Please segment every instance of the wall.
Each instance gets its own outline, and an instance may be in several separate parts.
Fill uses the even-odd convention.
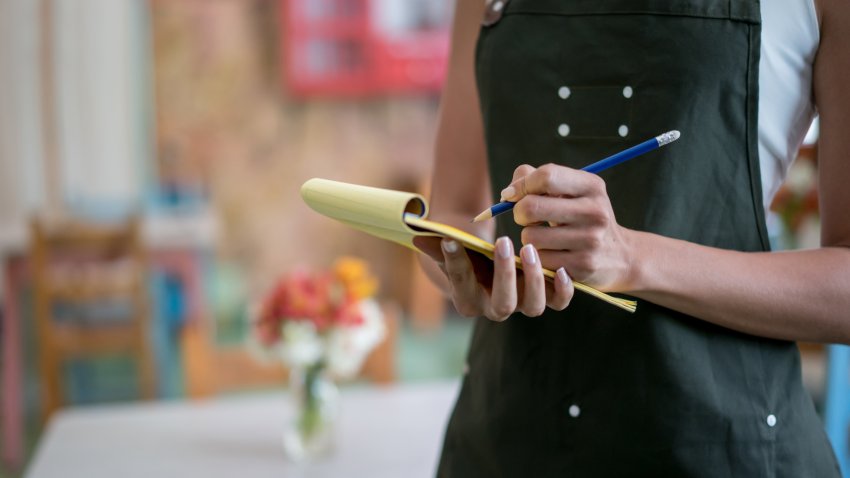
[[[299,186],[310,177],[323,177],[378,186],[421,190],[429,176],[437,110],[437,97],[400,97],[366,100],[324,100],[304,102],[293,100],[279,87],[277,1],[209,2],[198,0],[173,1],[152,1],[153,15],[159,169],[163,181],[202,183],[221,218],[220,258],[242,267],[253,293],[261,293],[278,275],[300,266],[323,267],[340,254],[356,254],[369,260],[382,276],[386,295],[404,298],[412,259],[408,251],[341,226],[309,210],[300,200]]]

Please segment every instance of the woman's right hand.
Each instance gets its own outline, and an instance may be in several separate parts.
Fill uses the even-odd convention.
[[[469,254],[456,240],[425,237],[416,237],[413,243],[435,261],[449,280],[451,297],[457,312],[466,317],[484,316],[493,321],[503,321],[516,311],[532,317],[541,315],[547,306],[559,311],[567,307],[574,293],[573,284],[563,268],[558,270],[553,284],[545,281],[539,257],[534,247],[530,244],[523,247],[520,252],[523,270],[518,273],[515,266],[513,245],[508,237],[497,238],[493,262],[476,254]]]

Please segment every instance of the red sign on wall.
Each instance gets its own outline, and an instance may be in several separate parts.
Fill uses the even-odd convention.
[[[288,92],[297,97],[358,97],[398,93],[435,92],[440,90],[445,75],[449,46],[449,20],[452,1],[444,0],[281,0],[282,51],[284,70],[283,81]]]

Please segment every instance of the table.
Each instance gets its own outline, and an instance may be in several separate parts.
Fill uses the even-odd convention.
[[[81,476],[92,478],[104,477],[203,476],[207,478],[240,476],[263,477],[419,477],[434,476],[444,429],[460,385],[453,381],[379,387],[371,386],[343,387],[335,453],[320,463],[294,464],[284,457],[282,445],[283,426],[295,413],[284,392],[221,398],[207,401],[100,406],[65,410],[54,415],[25,476],[32,478],[69,477]]]

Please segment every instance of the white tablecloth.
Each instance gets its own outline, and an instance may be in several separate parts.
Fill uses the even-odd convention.
[[[391,386],[380,388],[368,386],[343,388],[335,452],[323,462],[296,465],[285,458],[282,447],[283,426],[295,413],[284,393],[268,393],[194,402],[171,402],[80,408],[59,412],[51,421],[27,472],[30,478],[57,477],[236,477],[425,477],[434,475],[445,426],[458,389],[455,381]]]

